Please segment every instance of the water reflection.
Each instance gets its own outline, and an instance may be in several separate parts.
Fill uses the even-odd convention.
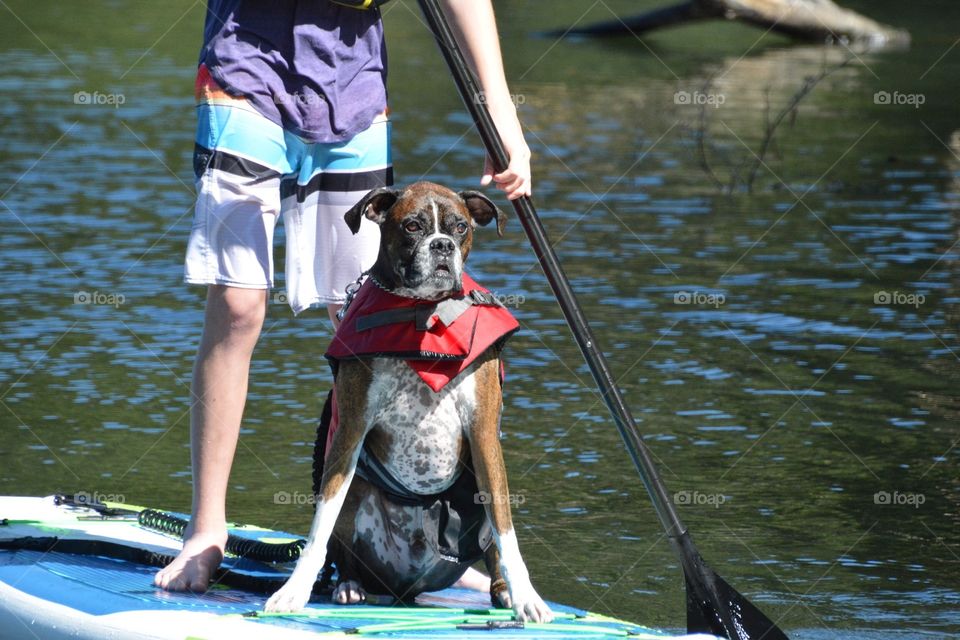
[[[679,506],[704,555],[722,575],[790,629],[814,629],[800,637],[837,637],[836,629],[945,633],[957,629],[957,490],[956,243],[960,161],[955,109],[931,93],[922,118],[873,103],[874,91],[916,78],[943,50],[920,42],[906,54],[870,56],[827,77],[782,128],[751,193],[722,194],[707,181],[697,156],[698,107],[677,102],[678,91],[697,91],[708,77],[725,99],[708,113],[711,161],[718,174],[730,171],[761,142],[767,99],[772,111],[789,100],[805,77],[846,58],[839,49],[761,47],[741,59],[751,39],[721,58],[657,47],[661,60],[625,45],[559,43],[542,65],[536,61],[552,43],[528,39],[515,20],[505,34],[516,42],[517,89],[537,157],[537,197],[542,216]],[[201,294],[180,284],[180,263],[192,207],[190,70],[198,34],[184,28],[122,77],[143,51],[130,44],[117,55],[100,42],[80,41],[59,53],[72,72],[25,38],[0,50],[2,207],[8,230],[0,239],[4,285],[0,379],[0,490],[35,495],[80,487],[182,509],[190,503],[186,389],[200,322]],[[495,291],[516,295],[523,331],[510,343],[504,432],[513,491],[526,496],[517,511],[526,558],[541,590],[553,598],[663,626],[682,621],[682,586],[672,553],[516,222],[502,241],[482,233],[470,263],[475,276]],[[273,502],[273,493],[307,486],[314,419],[330,377],[320,355],[329,334],[322,316],[292,319],[282,304],[271,304],[265,338],[255,357],[250,399],[231,492],[232,517],[305,531],[310,513]],[[464,186],[476,182],[479,148],[417,21],[403,10],[391,14],[392,57],[396,60],[391,99],[396,109],[398,170],[405,182],[420,176]],[[119,109],[73,104],[79,89],[125,93]],[[73,302],[83,293],[125,297],[122,304]],[[529,19],[532,8],[505,7],[512,17]],[[45,24],[39,10],[27,23]]]

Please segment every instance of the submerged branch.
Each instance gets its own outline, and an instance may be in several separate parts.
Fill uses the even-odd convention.
[[[551,32],[552,36],[573,35],[601,36],[623,34],[639,35],[653,30],[712,19],[739,21],[798,40],[819,43],[853,42],[873,48],[908,45],[910,37],[907,31],[880,23],[856,12],[839,6],[831,0],[688,0],[677,4],[668,6],[635,16],[621,18],[576,28]]]

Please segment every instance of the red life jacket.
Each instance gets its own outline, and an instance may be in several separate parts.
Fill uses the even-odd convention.
[[[464,272],[462,278],[463,290],[455,296],[436,302],[431,302],[398,296],[382,289],[370,277],[365,281],[352,301],[325,355],[331,361],[380,357],[403,358],[434,392],[438,392],[492,345],[505,341],[520,325],[509,311],[499,304],[488,290],[479,285]]]

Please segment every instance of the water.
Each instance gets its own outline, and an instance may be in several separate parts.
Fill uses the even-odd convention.
[[[890,1],[856,7],[913,31],[910,51],[860,55],[825,78],[784,123],[750,186],[717,189],[703,164],[723,183],[747,175],[765,127],[808,77],[844,62],[848,52],[795,46],[737,25],[703,25],[636,40],[554,42],[531,32],[577,21],[585,4],[499,3],[510,74],[534,153],[537,202],[544,221],[683,517],[708,563],[796,638],[941,638],[960,633],[958,431],[957,257],[960,126],[953,88],[960,66],[953,30],[960,9],[930,3],[901,18]],[[181,285],[181,260],[191,216],[192,75],[203,12],[202,3],[41,5],[12,1],[3,7],[0,84],[3,310],[0,355],[0,493],[34,495],[80,490],[184,510],[190,498],[187,389],[202,318],[202,292]],[[546,597],[668,628],[683,625],[683,581],[654,513],[516,221],[504,239],[480,231],[470,265],[477,280],[514,299],[523,330],[510,342],[504,443],[521,542],[534,581]],[[322,313],[294,319],[283,304],[274,303],[254,361],[250,396],[228,502],[230,518],[304,532],[310,508],[274,502],[275,492],[308,492],[313,426],[331,379],[321,356],[330,333]],[[394,0],[387,16],[398,175],[403,184],[424,177],[459,188],[473,187],[481,166],[480,148],[412,3]],[[596,4],[583,20],[608,19],[606,5]],[[628,16],[638,4],[621,0],[608,7]],[[901,104],[878,104],[873,95],[883,90]],[[78,90],[100,104],[74,104]]]

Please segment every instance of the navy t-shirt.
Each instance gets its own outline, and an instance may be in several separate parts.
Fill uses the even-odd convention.
[[[206,65],[214,79],[230,94],[246,97],[262,115],[310,142],[337,142],[346,140],[369,127],[375,117],[386,109],[386,52],[379,9],[357,10],[325,0],[208,0],[200,63]]]

